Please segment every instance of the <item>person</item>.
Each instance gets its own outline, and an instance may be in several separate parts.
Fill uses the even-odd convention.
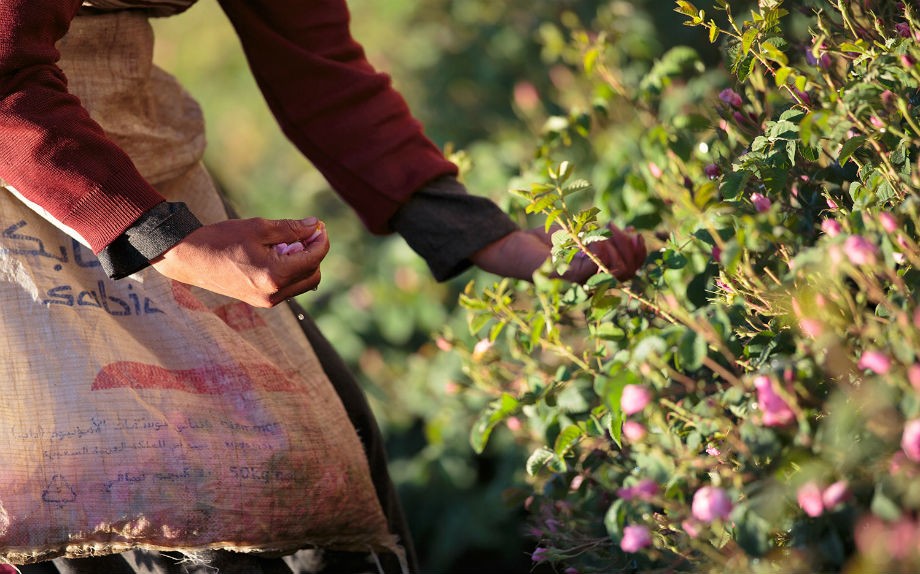
[[[304,311],[290,301],[292,297],[317,288],[331,232],[317,217],[273,220],[229,217],[201,163],[204,144],[201,111],[176,81],[152,65],[151,17],[172,16],[187,10],[196,0],[3,0],[0,4],[0,217],[13,214],[23,222],[5,228],[4,241],[23,238],[15,232],[29,219],[20,209],[33,210],[54,226],[28,237],[52,246],[64,233],[75,239],[71,259],[81,264],[65,285],[49,289],[38,310],[51,324],[67,311],[67,321],[85,321],[75,329],[85,338],[102,335],[97,325],[75,311],[85,301],[96,310],[121,300],[130,316],[130,300],[145,311],[155,294],[168,291],[184,302],[191,292],[240,301],[260,311],[253,321],[266,321],[281,330],[298,323],[305,336],[297,343],[316,356],[324,377],[310,384],[331,386],[360,439],[372,486],[390,530],[397,535],[407,556],[408,570],[418,571],[408,531],[386,469],[386,458],[374,418],[356,382]],[[425,135],[387,76],[373,68],[351,35],[345,0],[320,0],[305,4],[293,0],[219,0],[234,26],[253,74],[282,130],[320,171],[375,235],[398,232],[443,281],[474,266],[502,276],[529,279],[551,253],[546,234],[518,228],[492,201],[470,194],[456,178],[457,169]],[[369,556],[367,552],[290,552],[280,558],[217,549],[188,561],[183,554],[142,547],[87,559],[60,557],[19,567],[23,573],[82,572],[352,572],[407,569],[394,555]],[[641,237],[612,227],[609,241],[591,244],[595,253],[620,279],[632,278],[647,256]],[[36,252],[0,246],[0,269],[35,265]],[[13,273],[0,274],[0,302],[20,304],[25,296]],[[583,282],[597,270],[589,259],[576,260],[564,278]],[[12,344],[0,345],[4,363],[21,361]],[[109,311],[107,319],[130,331],[125,318]],[[130,293],[120,299],[110,294],[127,281]],[[8,341],[24,333],[8,329],[0,332]],[[77,240],[91,249],[96,259],[80,251]],[[0,556],[5,545],[0,527]]]

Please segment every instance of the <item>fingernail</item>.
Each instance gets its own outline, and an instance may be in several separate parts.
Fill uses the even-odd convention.
[[[277,244],[273,246],[274,250],[280,255],[283,254],[284,250],[288,247],[287,243],[282,242]]]
[[[323,228],[317,228],[307,239],[303,240],[303,243],[310,244],[316,241],[321,236],[323,232]]]
[[[304,245],[299,242],[295,242],[290,244],[282,251],[282,255],[288,255],[294,253],[300,252],[305,250]]]
[[[312,226],[317,224],[318,220],[316,217],[311,216],[306,218],[302,219],[302,223],[308,226]]]

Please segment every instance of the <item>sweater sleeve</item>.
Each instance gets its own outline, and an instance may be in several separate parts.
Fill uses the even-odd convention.
[[[51,216],[79,233],[96,253],[122,233],[143,213],[164,200],[142,177],[126,154],[106,136],[100,126],[92,120],[77,98],[68,92],[66,78],[56,63],[60,56],[54,45],[65,34],[82,0],[1,0],[0,5],[0,177],[25,197],[45,209]]]
[[[423,133],[421,125],[412,116],[403,98],[392,88],[389,76],[377,72],[366,60],[363,49],[351,36],[349,28],[350,17],[345,0],[316,0],[306,3],[293,0],[220,0],[221,5],[237,31],[256,81],[285,134],[320,171],[334,189],[357,213],[373,233],[389,233],[389,220],[416,190],[438,177],[457,173],[456,168]]]

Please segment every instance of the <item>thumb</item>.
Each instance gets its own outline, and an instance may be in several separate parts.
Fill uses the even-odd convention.
[[[316,232],[321,229],[322,223],[316,218],[311,216],[300,220],[288,219],[266,220],[266,227],[263,234],[263,239],[266,244],[289,243],[308,239]]]

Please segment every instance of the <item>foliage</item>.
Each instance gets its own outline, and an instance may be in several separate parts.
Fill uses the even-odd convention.
[[[554,228],[552,261],[529,283],[471,281],[460,298],[479,342],[468,349],[469,390],[494,397],[471,428],[471,446],[480,451],[503,426],[531,448],[526,467],[534,491],[527,500],[535,540],[534,563],[551,562],[566,572],[658,571],[847,572],[914,571],[920,568],[917,473],[920,469],[920,309],[916,294],[920,259],[917,149],[920,142],[920,23],[916,4],[851,0],[797,2],[763,0],[749,11],[722,0],[707,12],[684,0],[674,3],[687,24],[721,49],[725,66],[707,66],[691,47],[676,47],[654,58],[631,54],[623,19],[628,3],[610,0],[586,26],[574,15],[543,31],[547,51],[570,74],[551,105],[519,91],[517,103],[526,122],[543,127],[541,140],[514,196],[522,218]],[[607,217],[640,230],[654,247],[638,279],[619,284],[605,267],[582,287],[549,278],[603,236]]]

